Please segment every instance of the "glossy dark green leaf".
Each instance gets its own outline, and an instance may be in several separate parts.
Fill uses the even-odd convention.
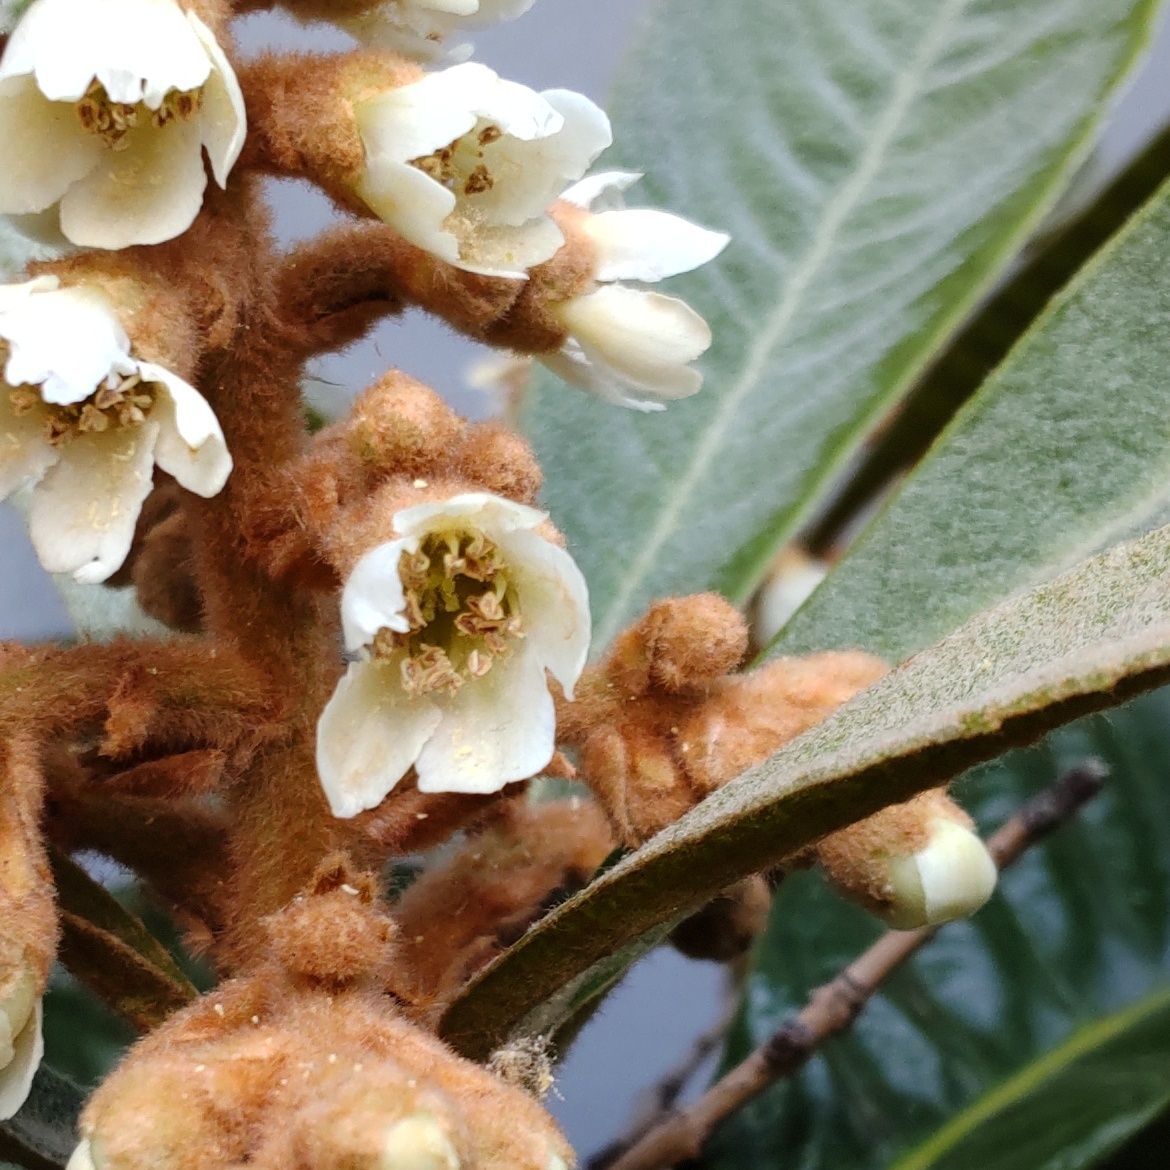
[[[1155,5],[1147,0],[943,0],[925,5],[892,0],[738,1],[659,0],[610,102],[616,133],[615,160],[648,174],[641,198],[732,233],[734,243],[717,262],[666,287],[693,302],[714,327],[703,393],[652,417],[615,409],[545,379],[523,417],[547,471],[547,501],[591,583],[599,648],[653,597],[714,587],[741,598],[758,579],[775,548],[810,514],[881,414],[899,400],[978,298],[1005,268],[1083,157],[1107,96],[1145,43]]]
[[[1170,735],[1170,693],[1163,691],[1055,733],[1043,744],[978,769],[960,786],[963,799],[986,827],[998,822],[1059,771],[1092,754],[1106,761],[1113,772],[1104,792],[1074,820],[1005,874],[997,897],[970,922],[952,925],[891,980],[849,1033],[831,1042],[793,1082],[776,1086],[719,1130],[708,1154],[711,1164],[727,1170],[782,1163],[801,1170],[1082,1170],[1111,1151],[1170,1104]],[[800,874],[782,886],[770,929],[758,949],[728,1059],[738,1060],[878,932],[872,921],[832,895],[815,875]]]

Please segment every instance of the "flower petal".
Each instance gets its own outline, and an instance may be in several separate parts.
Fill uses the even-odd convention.
[[[651,209],[603,211],[586,219],[582,227],[598,248],[598,266],[594,276],[597,281],[606,282],[626,279],[647,282],[653,282],[695,269],[715,258],[727,245],[730,239],[727,234],[707,230],[679,216]]]
[[[0,1069],[0,1122],[15,1115],[27,1099],[33,1079],[43,1057],[44,1047],[42,1028],[43,1008],[41,998],[37,995],[31,1016],[13,1040],[13,1056],[6,1066]]]
[[[507,561],[509,577],[515,582],[526,643],[560,683],[568,698],[573,698],[573,688],[585,665],[591,636],[591,624],[587,583],[577,564],[568,552],[531,531],[513,531],[498,537],[497,542]]]
[[[112,100],[129,103],[143,101],[156,110],[168,89],[189,90],[202,85],[211,69],[207,54],[174,0],[103,0],[99,5],[86,0],[36,0],[16,27],[0,70],[0,77],[33,73],[42,92],[52,100],[74,102],[83,96],[95,78],[103,84]]]
[[[57,202],[74,183],[88,174],[101,162],[106,150],[101,140],[83,129],[73,106],[47,100],[30,77],[18,77],[0,81],[0,140],[4,145],[4,161],[0,171],[0,213],[23,214],[41,211]]]
[[[334,816],[349,818],[364,810],[376,807],[404,776],[441,720],[440,711],[427,699],[408,696],[402,688],[396,662],[363,661],[351,664],[321,715],[317,730],[317,767],[321,783]]]
[[[467,492],[440,501],[421,504],[400,510],[394,516],[394,528],[401,537],[417,537],[448,526],[446,522],[457,520],[471,520],[473,525],[494,540],[509,532],[535,528],[547,519],[547,513],[487,492]]]
[[[701,374],[687,365],[706,351],[712,338],[705,320],[680,299],[621,286],[607,286],[564,303],[559,310],[561,318],[588,359],[610,369],[633,386],[663,398],[685,397],[698,391],[702,382]]]
[[[599,199],[612,193],[619,194],[635,184],[643,178],[643,172],[610,171],[588,176],[562,192],[560,196],[561,200],[588,210]]]
[[[223,487],[232,469],[232,462],[219,422],[207,401],[190,385],[163,367],[148,363],[139,363],[139,371],[144,381],[158,386],[162,389],[152,416],[161,424],[154,457],[157,465],[170,474],[186,489],[206,498],[216,495]]]
[[[87,398],[112,373],[131,374],[137,366],[129,356],[130,342],[108,297],[95,286],[78,286],[38,292],[0,310],[0,337],[10,344],[3,377],[11,386],[28,385],[39,387],[44,401],[60,405],[74,404]]]
[[[0,500],[6,499],[14,492],[40,479],[59,459],[59,451],[46,440],[44,433],[44,414],[37,409],[18,416],[13,412],[8,397],[8,387],[0,384]]]
[[[410,627],[405,617],[405,597],[399,573],[399,562],[403,553],[416,551],[419,543],[416,537],[388,541],[370,550],[359,559],[349,576],[343,590],[341,608],[345,646],[350,652],[371,645],[377,632],[384,628],[400,633],[407,633]]]
[[[152,484],[153,453],[160,424],[150,419],[138,426],[82,434],[68,441],[61,449],[60,459],[33,491],[29,514],[30,536],[43,566],[51,572],[69,572],[82,585],[104,582],[123,562],[130,548],[138,514]]]
[[[418,789],[423,792],[493,793],[510,783],[536,775],[551,759],[555,745],[555,710],[539,654],[523,644],[512,656],[497,661],[486,675],[465,684],[444,706],[441,722],[422,748],[415,765],[418,775]]]
[[[456,206],[454,194],[420,170],[405,163],[379,156],[368,159],[365,173],[355,188],[356,193],[378,217],[407,241],[450,263],[459,263],[459,245],[454,235],[442,226]]]
[[[203,102],[199,118],[203,144],[207,151],[214,177],[221,188],[226,186],[227,179],[242,149],[246,135],[246,110],[241,88],[233,68],[211,31],[194,13],[187,12],[187,18],[211,61],[211,70],[203,89]]]
[[[460,240],[460,256],[452,262],[461,270],[502,279],[527,280],[529,269],[552,258],[564,243],[563,233],[553,220],[543,216],[518,227],[489,225],[478,223]]]
[[[478,74],[464,72],[470,66],[459,66],[427,75],[418,81],[386,91],[355,106],[355,120],[368,154],[403,163],[425,156],[449,144],[472,129],[476,121],[469,90]],[[470,68],[495,76],[481,65]]]
[[[89,247],[117,249],[140,244],[156,244],[176,237],[188,229],[201,208],[206,183],[199,120],[174,121],[161,128],[148,124],[130,131],[127,150],[106,152],[98,168],[68,190],[61,202],[61,229],[72,242]]]

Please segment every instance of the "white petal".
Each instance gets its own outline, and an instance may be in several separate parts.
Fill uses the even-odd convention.
[[[403,777],[418,757],[419,751],[441,721],[439,709],[428,699],[408,696],[401,686],[396,662],[363,661],[351,664],[321,715],[317,730],[317,764],[320,781],[334,816],[349,818],[364,810],[376,807]]]
[[[34,293],[54,291],[60,287],[60,280],[55,276],[40,276],[24,282],[11,284],[0,284],[0,313],[8,312],[21,305]]]
[[[660,294],[617,286],[607,286],[564,303],[558,312],[587,358],[608,368],[635,387],[664,398],[686,397],[701,388],[701,374],[687,365],[707,350],[712,336],[704,319],[681,300]]]
[[[31,1016],[14,1039],[12,1057],[5,1067],[0,1068],[0,1122],[15,1115],[27,1098],[34,1076],[43,1056],[44,1048],[42,1029],[43,1006],[39,995],[35,1000]]]
[[[939,924],[972,914],[984,904],[994,891],[998,874],[996,865],[979,836],[967,827],[948,820],[939,820],[928,845],[914,857],[921,883],[927,924]]]
[[[643,178],[643,172],[634,172],[613,171],[599,173],[586,177],[573,185],[559,195],[561,200],[588,210],[599,199],[612,193],[620,194]]]
[[[448,1131],[433,1115],[420,1113],[403,1119],[392,1126],[383,1139],[377,1162],[370,1170],[461,1170],[460,1158]]]
[[[39,480],[58,459],[59,450],[47,442],[44,433],[44,414],[40,411],[34,410],[19,416],[13,413],[8,397],[9,387],[0,383],[0,500],[6,499],[14,492]]]
[[[509,783],[535,776],[551,759],[555,745],[555,712],[542,663],[534,650],[522,644],[512,655],[496,662],[486,676],[467,682],[445,705],[441,721],[415,761],[420,792],[494,793]]]
[[[467,521],[494,540],[506,533],[536,528],[547,519],[547,513],[486,492],[471,492],[460,494],[441,501],[417,505],[398,511],[394,517],[395,531],[404,537],[416,537],[452,526],[451,521]]]
[[[592,216],[584,222],[584,230],[598,247],[598,266],[594,279],[604,282],[626,279],[653,282],[697,268],[713,259],[726,247],[730,237],[724,233],[710,231],[669,213],[646,209],[608,211]]]
[[[386,91],[355,106],[355,117],[360,134],[368,154],[403,163],[416,158],[424,157],[456,140],[474,127],[477,118],[471,108],[473,99],[469,91],[478,73],[466,74],[466,70],[481,70],[494,79],[495,74],[481,66],[460,66],[428,75],[418,81]]]
[[[347,650],[355,651],[372,643],[377,632],[384,628],[400,633],[407,633],[410,627],[405,615],[405,597],[399,573],[399,562],[403,553],[416,551],[419,543],[416,537],[390,541],[373,548],[360,558],[345,583],[341,603],[344,640]]]
[[[129,551],[139,510],[151,487],[154,449],[160,424],[149,419],[140,426],[79,435],[62,446],[60,459],[33,491],[29,514],[30,536],[43,566],[51,572],[70,573],[81,584],[101,583],[120,567]]]
[[[175,0],[36,0],[15,30],[0,70],[0,76],[34,73],[41,91],[52,100],[73,102],[81,98],[96,77],[114,101],[133,103],[142,101],[157,109],[168,89],[191,90],[203,84],[210,70],[209,58]]]
[[[568,698],[573,698],[573,688],[585,665],[590,641],[591,628],[588,591],[584,576],[568,552],[531,531],[514,531],[496,538],[507,561],[509,576],[516,584],[526,643],[561,684]]]
[[[542,216],[518,227],[506,226],[496,227],[478,224],[460,240],[460,256],[451,262],[462,270],[503,279],[527,279],[529,269],[552,258],[564,243],[563,233],[553,220]]]
[[[471,108],[476,115],[493,123],[507,136],[524,141],[530,141],[556,135],[565,127],[565,118],[549,100],[526,86],[500,77],[485,67],[472,63],[455,67],[447,72],[463,71],[469,78],[475,70],[476,83],[472,89]]]
[[[226,186],[227,179],[242,149],[246,135],[246,113],[244,100],[236,74],[222,49],[207,26],[192,12],[186,14],[211,63],[211,72],[203,88],[203,102],[199,117],[203,144],[206,148],[215,178],[221,188]]]
[[[457,204],[454,194],[417,168],[381,157],[373,157],[368,160],[365,173],[355,192],[380,219],[391,227],[408,242],[450,263],[457,263],[459,259],[459,244],[454,235],[442,226]]]
[[[88,1139],[82,1139],[75,1148],[66,1165],[65,1170],[96,1170],[92,1155],[91,1144]]]
[[[162,387],[152,417],[161,424],[154,457],[157,465],[170,474],[186,489],[206,498],[216,495],[223,487],[232,469],[232,461],[219,423],[210,405],[193,387],[164,368],[150,363],[139,363],[139,371],[144,381]]]
[[[98,168],[71,188],[61,200],[61,227],[67,237],[78,245],[115,250],[137,244],[156,244],[179,236],[191,225],[200,209],[206,184],[199,120],[176,120],[161,128],[148,124],[133,129],[127,137],[130,146],[121,152],[106,151]]]
[[[4,145],[4,159],[0,171],[0,213],[23,214],[41,211],[57,202],[73,183],[90,173],[100,162],[106,152],[102,140],[84,130],[72,105],[48,101],[42,96],[31,78],[19,77],[0,81],[0,140]]]
[[[578,344],[570,338],[560,350],[539,354],[539,361],[561,379],[570,384],[584,389],[606,402],[645,413],[659,412],[666,409],[665,404],[659,400],[638,398],[629,393],[630,387],[615,374],[602,365],[595,363],[585,356]]]
[[[112,373],[131,374],[136,365],[129,357],[130,342],[109,299],[95,286],[78,286],[36,293],[0,312],[0,336],[10,344],[3,377],[11,386],[30,385],[39,387],[43,400],[66,406],[86,399]]]
[[[465,22],[471,25],[480,25],[494,22],[514,19],[528,11],[533,5],[536,0],[479,0],[475,17]],[[432,7],[435,0],[430,0]]]

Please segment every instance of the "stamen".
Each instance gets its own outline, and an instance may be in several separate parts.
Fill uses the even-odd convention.
[[[383,628],[376,633],[371,647],[374,657],[398,660],[404,688],[411,694],[454,693],[469,679],[484,677],[498,660],[507,656],[524,633],[515,593],[508,580],[506,564],[496,544],[477,531],[451,531],[429,535],[415,552],[402,553],[398,570],[405,597],[404,615],[410,630],[402,634]]]
[[[86,400],[66,406],[45,403],[35,387],[21,386],[10,390],[8,397],[13,411],[18,417],[39,409],[43,414],[43,432],[46,442],[55,447],[81,434],[104,432],[112,428],[129,428],[141,424],[146,418],[155,400],[154,390],[143,382],[138,374],[124,378],[115,375]]]
[[[115,151],[126,150],[130,144],[126,137],[130,131],[140,125],[145,115],[155,127],[161,128],[173,121],[187,121],[196,115],[202,107],[203,93],[201,88],[187,91],[172,90],[165,95],[158,109],[152,111],[143,103],[114,102],[102,84],[94,79],[83,97],[76,104],[77,113],[83,127],[88,131],[100,137]]]

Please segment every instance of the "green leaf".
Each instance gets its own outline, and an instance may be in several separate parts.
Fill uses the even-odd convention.
[[[464,1051],[480,1057],[516,1032],[545,1001],[594,965],[663,922],[672,921],[740,878],[768,867],[819,837],[1074,718],[1170,679],[1170,527],[1093,558],[1062,578],[1004,602],[888,675],[767,761],[731,782],[545,918],[478,978],[443,1018],[442,1032]]]
[[[1170,520],[1170,419],[1167,372],[1170,366],[1170,188],[1167,184],[1058,297],[974,399],[958,415],[894,499],[780,636],[772,649],[790,653],[841,645],[861,646],[896,660],[931,642],[1009,591],[1050,577],[1096,550]]]
[[[52,850],[50,859],[58,897],[62,937],[59,956],[66,967],[121,1015],[144,1030],[162,1023],[172,1012],[192,1001],[199,993],[161,943],[101,885],[64,854]]]
[[[1104,791],[1079,817],[1025,856],[1003,877],[997,897],[971,921],[949,927],[890,981],[848,1033],[831,1042],[795,1080],[773,1088],[718,1130],[709,1161],[722,1169],[784,1163],[796,1170],[1078,1170],[1102,1158],[1170,1105],[1170,819],[1166,815],[1166,778],[1170,771],[1170,692],[1161,691],[1108,716],[1098,716],[1053,734],[1039,747],[1011,754],[964,780],[960,796],[986,827],[1001,821],[1056,773],[1093,754],[1112,770]],[[768,932],[755,953],[743,1007],[727,1057],[741,1059],[878,932],[873,921],[832,894],[816,875],[800,873],[783,883]]]
[[[1055,198],[1086,151],[1107,96],[1146,43],[1156,3],[1083,0],[942,0],[925,6],[888,0],[827,0],[823,2],[672,0],[656,6],[611,103],[621,159],[650,173],[642,198],[733,234],[725,257],[671,286],[710,319],[716,340],[707,360],[708,385],[700,395],[648,418],[610,407],[544,380],[522,418],[550,475],[545,497],[591,584],[599,648],[651,599],[666,593],[716,588],[739,600],[756,583],[773,552],[813,510],[881,414],[897,401],[1004,268]]]
[[[893,419],[883,427],[846,486],[803,541],[818,554],[830,550],[843,529],[899,473],[917,464],[944,426],[981,385],[1064,285],[1157,191],[1170,174],[1170,127],[1165,127],[1103,189],[1099,177],[1078,177],[1081,183],[1099,188],[1091,193],[1066,192],[1065,200],[1075,201],[1075,209],[1044,230],[1042,238],[1029,247],[1025,262],[984,304],[926,371]]]
[[[30,1170],[50,1170],[64,1166],[76,1145],[76,1121],[84,1102],[84,1093],[74,1082],[42,1063],[35,1076],[29,1096],[21,1110],[15,1117],[0,1123],[0,1157],[11,1158]]]

